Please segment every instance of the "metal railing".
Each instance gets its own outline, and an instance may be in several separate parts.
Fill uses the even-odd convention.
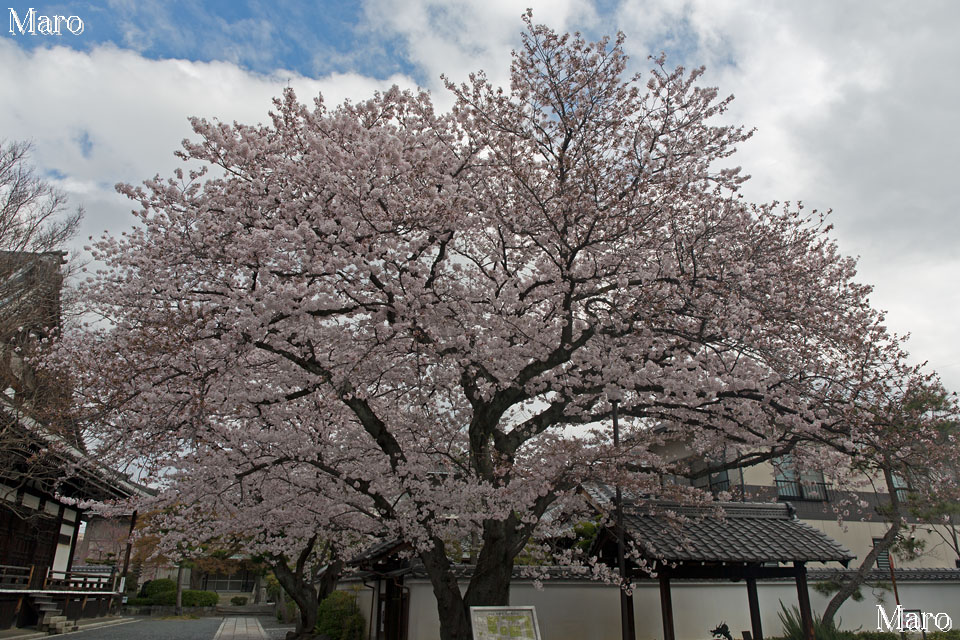
[[[804,482],[789,480],[784,480],[776,479],[777,493],[778,500],[812,501],[819,502],[829,502],[829,497],[828,485],[823,482]]]
[[[715,495],[720,492],[729,491],[730,489],[730,483],[729,479],[724,479],[722,480],[715,480],[710,482],[709,487],[710,492]]]

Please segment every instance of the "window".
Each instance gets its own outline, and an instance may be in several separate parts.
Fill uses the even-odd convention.
[[[900,501],[907,501],[911,490],[910,483],[897,473],[892,474],[893,483],[893,487]]]
[[[877,557],[877,568],[886,571],[890,571],[890,562],[889,549],[888,549],[881,552]],[[873,546],[876,547],[881,542],[882,538],[872,538]]]
[[[255,579],[254,575],[248,571],[240,571],[235,573],[227,574],[218,573],[214,574],[208,574],[204,577],[203,584],[203,590],[235,592],[248,592],[253,590]]]
[[[798,470],[792,456],[787,455],[773,460],[778,499],[788,501],[816,501],[825,502],[830,500],[822,471],[816,470]]]

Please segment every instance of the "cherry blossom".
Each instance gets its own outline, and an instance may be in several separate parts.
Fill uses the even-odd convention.
[[[846,424],[851,402],[903,356],[868,300],[869,288],[855,282],[855,260],[840,255],[823,215],[790,204],[745,202],[738,189],[747,176],[725,164],[750,131],[716,122],[731,100],[698,84],[703,70],[668,70],[660,57],[647,77],[628,77],[620,39],[593,43],[531,24],[514,56],[510,88],[493,88],[481,72],[462,85],[449,84],[457,103],[449,113],[437,113],[428,94],[393,89],[358,103],[303,105],[288,89],[265,125],[196,120],[180,155],[197,169],[118,188],[140,206],[134,230],[97,241],[92,251],[107,268],[91,276],[84,293],[103,318],[64,341],[79,377],[78,390],[105,460],[135,457],[205,516],[210,534],[227,531],[230,513],[261,551],[288,555],[314,535],[337,541],[342,530],[404,540],[423,564],[436,594],[444,639],[470,638],[467,606],[506,604],[516,554],[584,507],[576,489],[587,481],[617,482],[636,493],[654,497],[671,462],[658,456],[656,424],[670,423],[696,452],[735,451],[731,464],[755,461]],[[474,539],[477,564],[463,594],[453,573],[454,549]],[[614,451],[608,426],[614,399],[624,422],[623,447]]]

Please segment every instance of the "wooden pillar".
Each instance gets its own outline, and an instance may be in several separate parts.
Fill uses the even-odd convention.
[[[747,576],[746,580],[749,608],[753,640],[763,640],[762,633],[762,629],[757,589],[756,578]]]
[[[669,576],[661,574],[659,579],[662,622],[664,633],[664,640],[675,640],[675,635],[673,613]]]
[[[122,588],[125,594],[126,588],[126,577],[127,579],[133,543],[132,537],[137,521],[138,513],[135,509],[131,515],[131,519],[124,556],[122,572],[120,576]]]
[[[621,625],[621,633],[623,640],[635,640],[636,634],[633,600],[632,594],[628,594],[621,584],[620,593]]]
[[[78,543],[81,521],[81,512],[78,508],[74,508],[74,527],[70,552],[68,560],[68,570],[72,570],[74,562],[76,549]]]
[[[805,640],[815,640],[812,612],[809,597],[805,564],[801,562],[794,564],[796,571],[796,582],[798,593],[798,600],[799,610],[804,631]]]
[[[116,610],[124,603],[123,599],[127,591],[127,579],[131,556],[133,543],[132,537],[137,521],[138,513],[135,509],[132,514],[124,555],[122,572],[120,575],[119,585],[115,584],[116,576],[115,569],[111,572],[113,575],[112,582],[114,582],[113,588],[118,594],[109,599],[109,608]]]

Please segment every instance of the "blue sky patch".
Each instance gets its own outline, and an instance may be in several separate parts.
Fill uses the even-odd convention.
[[[38,15],[78,16],[85,24],[81,35],[66,33],[55,36],[4,33],[26,49],[55,44],[83,50],[106,43],[133,50],[150,59],[186,59],[194,61],[227,61],[254,72],[269,73],[279,69],[291,70],[311,78],[335,72],[356,72],[375,78],[386,78],[396,73],[417,74],[400,49],[401,41],[363,27],[362,4],[323,0],[319,2],[264,2],[257,0],[234,2],[161,2],[153,0],[134,2],[116,0],[108,3],[85,2],[57,3],[14,3],[6,9],[9,19],[11,8],[23,22],[32,6]]]

